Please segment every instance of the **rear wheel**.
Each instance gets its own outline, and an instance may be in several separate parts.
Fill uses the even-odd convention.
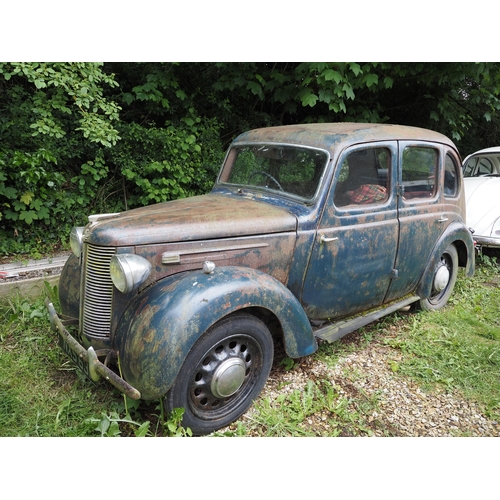
[[[442,254],[433,271],[433,281],[431,294],[427,297],[415,303],[415,309],[426,310],[426,311],[437,310],[445,306],[453,290],[457,278],[458,270],[458,254],[454,245],[449,245]]]
[[[182,425],[190,428],[195,435],[207,434],[226,426],[240,417],[249,407],[264,387],[272,365],[273,357],[273,342],[270,332],[264,323],[252,315],[245,313],[236,313],[222,320],[206,331],[194,345],[186,358],[174,384],[165,397],[164,401],[167,414],[175,408],[185,408]]]

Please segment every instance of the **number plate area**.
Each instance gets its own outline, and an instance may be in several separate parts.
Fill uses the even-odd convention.
[[[88,361],[86,358],[82,358],[77,355],[70,347],[65,340],[61,333],[58,333],[58,346],[63,350],[80,372],[82,372],[89,380],[93,382],[90,373]]]

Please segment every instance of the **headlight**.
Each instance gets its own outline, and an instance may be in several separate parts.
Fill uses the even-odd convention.
[[[149,275],[151,270],[151,263],[144,258],[133,254],[120,254],[112,256],[110,264],[110,270],[111,278],[116,288],[123,293],[127,293],[135,289],[145,281]]]
[[[73,252],[78,258],[80,257],[83,244],[83,235],[84,227],[73,227],[70,234],[70,247]]]
[[[491,236],[496,238],[500,238],[500,218],[497,218],[494,222],[492,227]]]

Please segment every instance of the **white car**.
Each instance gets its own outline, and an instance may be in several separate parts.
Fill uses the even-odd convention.
[[[466,223],[474,231],[473,237],[477,244],[483,247],[492,247],[500,248],[500,146],[480,150],[466,157],[463,163],[463,172],[466,200]]]

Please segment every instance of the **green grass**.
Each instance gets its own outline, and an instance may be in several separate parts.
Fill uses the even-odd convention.
[[[93,385],[76,372],[57,345],[55,335],[48,326],[48,317],[42,299],[36,301],[14,297],[6,304],[0,304],[0,436],[77,436],[165,434],[159,405],[146,405],[128,400],[105,384]],[[153,423],[158,427],[151,428]]]
[[[42,299],[34,300],[13,297],[9,302],[0,304],[0,436],[158,436],[187,435],[180,425],[180,415],[175,415],[166,422],[159,402],[139,403],[126,399],[106,383],[93,385],[77,373],[57,345],[55,334],[51,331]],[[393,367],[396,376],[411,379],[430,392],[437,389],[460,391],[466,399],[477,402],[490,419],[500,419],[500,268],[492,259],[479,259],[475,276],[467,280],[460,274],[451,302],[444,310],[431,313],[407,314],[395,313],[333,344],[323,344],[315,355],[330,366],[335,366],[340,358],[376,340],[396,350],[401,354]],[[262,436],[370,436],[378,422],[372,418],[379,408],[379,395],[368,395],[359,390],[346,393],[329,381],[310,377],[303,390],[290,391],[274,400],[261,397],[251,410],[224,435],[231,436],[257,435]],[[342,384],[344,389],[360,374],[355,371],[344,371]],[[300,361],[287,363],[285,358],[282,370],[300,370]],[[384,429],[385,435],[395,435],[391,429]]]
[[[496,420],[500,417],[500,270],[489,258],[481,260],[473,279],[460,279],[448,307],[436,313],[424,313],[413,316],[402,325],[404,334],[395,338],[386,338],[386,343],[404,352],[403,362],[398,367],[401,374],[410,377],[427,389],[437,388],[437,386],[457,389],[463,393],[465,397],[480,404],[487,416]]]

